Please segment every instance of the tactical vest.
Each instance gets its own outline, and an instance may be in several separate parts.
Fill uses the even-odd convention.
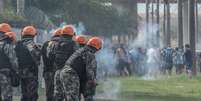
[[[64,40],[66,41],[61,41],[56,45],[55,52],[55,63],[57,67],[57,69],[59,69],[63,67],[67,59],[72,55],[75,50],[76,49],[74,49],[76,44],[75,43],[73,40]]]
[[[74,69],[78,75],[80,79],[81,83],[82,82],[86,81],[87,77],[86,79],[86,64],[84,60],[85,60],[85,58],[83,54],[85,54],[86,50],[87,52],[86,48],[83,47],[83,48],[78,49],[77,51],[72,54],[66,62],[66,65],[70,65],[72,69]]]
[[[58,41],[54,40],[50,40],[52,41],[49,41],[44,44],[45,46],[44,47],[45,49],[43,51],[43,56],[44,68],[44,72],[55,72],[56,71],[56,67],[54,63],[55,61],[55,53],[56,55],[55,51],[56,53],[55,49],[58,43]]]
[[[38,66],[40,62],[40,52],[39,48],[33,41],[29,40],[28,41],[26,40],[24,41],[19,41],[17,45],[17,55],[19,63],[20,71],[24,73],[25,74],[31,72],[37,75],[38,71]]]
[[[11,66],[8,56],[5,54],[5,52],[4,48],[6,44],[4,42],[0,42],[0,71],[3,69],[9,69]]]
[[[58,42],[56,41],[49,41],[48,43],[46,55],[48,59],[49,57],[50,60],[54,60],[55,56],[56,52],[55,54],[56,50],[56,46],[58,45]]]

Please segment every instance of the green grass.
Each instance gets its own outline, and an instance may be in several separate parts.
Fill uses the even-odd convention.
[[[120,90],[118,93],[118,99],[120,99],[123,101],[201,101],[201,76],[197,76],[190,80],[185,76],[183,75],[181,76],[173,76],[168,78],[164,78],[157,80],[143,80],[140,78],[135,77],[119,78],[114,78],[112,79],[120,82]],[[99,88],[98,86],[98,91],[101,92],[102,87],[102,83],[101,82]]]

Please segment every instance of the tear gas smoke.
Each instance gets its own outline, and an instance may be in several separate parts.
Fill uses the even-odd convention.
[[[100,49],[102,50],[98,52],[96,56],[98,64],[98,76],[99,78],[103,78],[113,74],[115,74],[116,70],[115,68],[116,64],[116,59],[114,58],[114,54],[115,55],[113,50],[112,49],[109,44],[111,44],[111,42],[107,39],[105,40],[104,41],[104,45],[102,49]]]
[[[160,40],[159,46],[157,46],[158,42],[156,41],[158,40],[157,33],[159,30],[159,25],[155,24],[150,24],[146,25],[143,25],[143,26],[139,28],[139,33],[137,37],[134,42],[130,46],[132,50],[130,52],[133,58],[138,58],[142,60],[138,60],[138,61],[142,61],[144,62],[139,62],[139,64],[135,66],[138,66],[134,68],[136,68],[138,72],[144,72],[139,74],[144,74],[144,75],[143,79],[147,80],[151,80],[155,79],[159,70],[160,63],[160,59],[159,55],[160,52],[158,48],[163,46],[162,42]],[[142,51],[135,48],[141,48],[146,52],[140,52]],[[144,58],[145,59],[141,59],[142,57],[143,55],[141,54],[145,54]],[[149,28],[146,28],[147,27]]]
[[[74,25],[74,26],[76,30],[76,34],[79,35],[84,34],[85,30],[85,27],[83,23],[81,22],[80,22],[76,25]]]
[[[104,41],[104,45],[103,49],[99,52],[97,53],[96,57],[98,64],[98,73],[97,71],[98,80],[99,82],[103,82],[101,86],[102,87],[100,91],[102,92],[97,92],[96,96],[99,98],[110,99],[116,99],[118,98],[118,94],[120,90],[120,83],[121,85],[120,81],[116,80],[110,79],[110,76],[114,75],[115,73],[116,75],[116,68],[115,70],[116,64],[117,63],[115,58],[114,57],[114,51],[112,49],[110,40],[106,39]]]
[[[108,79],[103,82],[101,92],[96,94],[96,97],[102,99],[106,99],[115,100],[119,99],[118,95],[120,91],[120,85],[121,85],[120,81],[112,79]]]
[[[157,78],[157,74],[159,71],[159,67],[160,65],[159,60],[160,62],[159,57],[159,51],[155,48],[151,48],[147,50],[147,58],[148,56],[147,60],[146,65],[147,63],[147,72],[143,78],[143,79],[148,80],[153,80]]]
[[[144,48],[149,47],[153,47],[157,45],[155,44],[159,43],[155,41],[159,40],[157,38],[157,32],[158,32],[160,28],[159,29],[159,25],[155,24],[149,24],[145,25],[141,25],[139,28],[139,33],[137,37],[135,38],[134,42],[130,42],[133,44],[130,44],[130,47],[133,48],[140,47]],[[163,44],[160,40],[159,46],[162,47]]]

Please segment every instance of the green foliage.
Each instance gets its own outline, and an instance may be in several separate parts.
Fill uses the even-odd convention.
[[[80,22],[83,22],[86,28],[87,32],[87,33],[92,34],[107,35],[123,33],[128,33],[129,30],[127,29],[130,27],[131,23],[128,12],[122,15],[124,16],[119,15],[116,10],[110,6],[104,6],[102,3],[107,1],[95,0],[36,0],[39,6],[38,7],[48,14],[53,23],[57,25],[65,21],[65,22],[69,23],[76,24]]]
[[[51,21],[54,25],[58,25],[63,22],[66,22],[70,24],[77,24],[81,21],[85,26],[87,32],[85,33],[89,34],[94,35],[92,34],[98,35],[102,35],[109,36],[113,34],[119,34],[130,33],[130,31],[132,23],[131,17],[128,12],[124,12],[124,14],[118,14],[118,12],[111,6],[107,6],[103,5],[103,3],[108,2],[110,2],[110,0],[26,0],[25,5],[27,7],[33,6],[38,8],[42,10],[50,19],[49,23]],[[15,0],[6,0],[6,10],[4,14],[2,15],[0,19],[5,19],[20,20],[24,20],[24,18],[16,15],[16,8],[17,4]]]
[[[5,9],[3,14],[0,14],[0,21],[9,20],[22,21],[24,21],[24,18],[21,16],[16,15],[16,13],[11,9]]]

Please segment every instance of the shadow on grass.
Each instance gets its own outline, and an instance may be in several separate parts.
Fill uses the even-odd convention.
[[[138,92],[122,92],[124,93],[120,94],[121,98],[122,101],[201,101],[201,97],[192,97],[192,96],[190,97],[186,96],[174,95],[172,94],[162,95],[154,93]]]

